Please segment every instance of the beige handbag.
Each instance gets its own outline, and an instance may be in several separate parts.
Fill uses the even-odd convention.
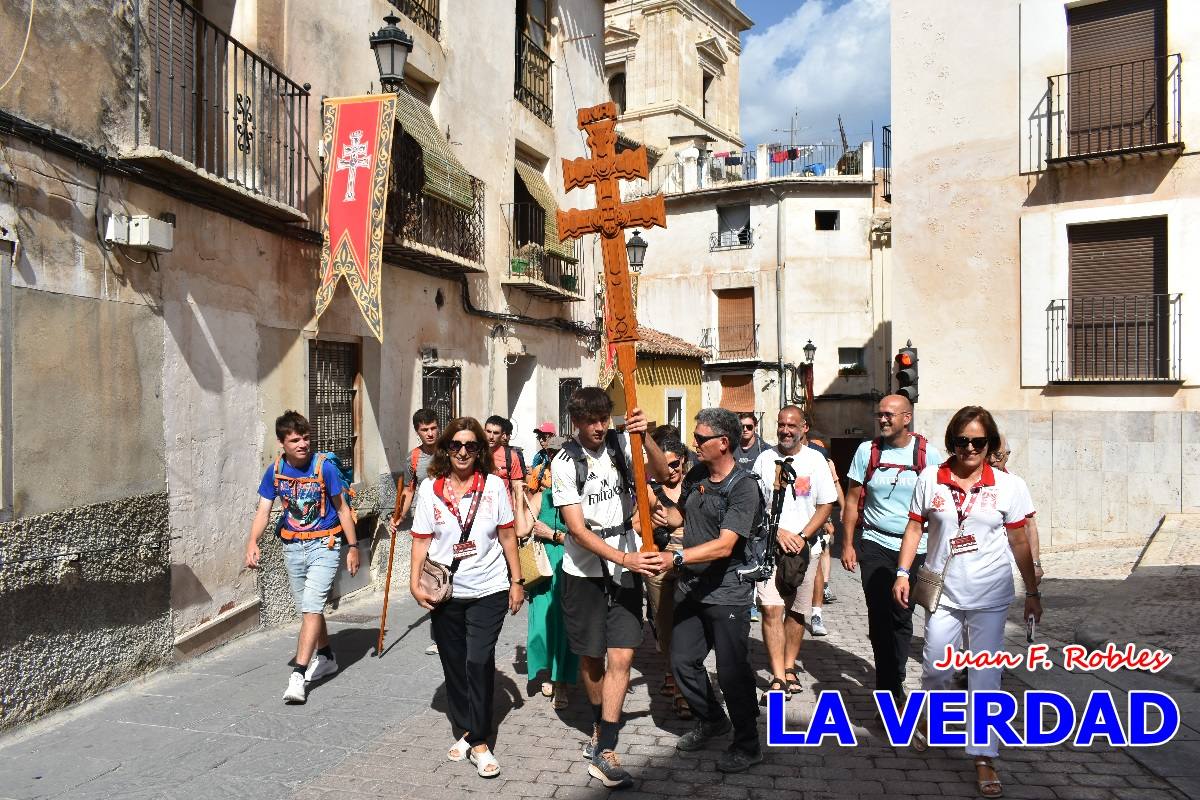
[[[531,534],[518,547],[521,575],[527,589],[551,577],[553,572],[543,543]]]
[[[941,573],[935,572],[922,564],[915,574],[911,579],[910,592],[910,602],[926,609],[928,615],[932,615],[938,608],[944,585],[944,577],[955,554],[951,551]]]

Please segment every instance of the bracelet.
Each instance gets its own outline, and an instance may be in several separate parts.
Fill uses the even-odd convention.
[[[1027,591],[1025,594],[1027,598],[1041,598],[1041,591],[1029,592]]]
[[[1041,568],[1042,566],[1040,561],[1036,560],[1035,559],[1032,563],[1035,568]]]
[[[908,569],[901,567],[897,567],[896,574],[897,577],[910,577],[910,573]]]

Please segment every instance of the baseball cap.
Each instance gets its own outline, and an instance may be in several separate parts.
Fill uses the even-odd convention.
[[[556,426],[551,422],[547,421],[542,423],[534,429],[536,433],[540,433],[547,434],[552,436],[556,434]]]

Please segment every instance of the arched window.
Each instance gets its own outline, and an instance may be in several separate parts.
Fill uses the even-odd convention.
[[[609,80],[609,87],[610,99],[617,105],[619,113],[623,114],[626,109],[626,76],[624,72],[617,72]]]

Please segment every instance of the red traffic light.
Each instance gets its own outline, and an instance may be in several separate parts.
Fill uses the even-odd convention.
[[[913,366],[915,363],[915,359],[911,352],[900,352],[895,358],[896,363],[899,367],[904,368]]]

